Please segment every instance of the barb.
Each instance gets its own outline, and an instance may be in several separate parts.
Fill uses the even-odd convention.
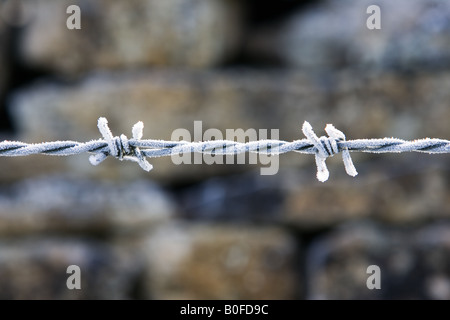
[[[46,142],[35,144],[31,144],[15,141],[6,141],[0,142],[0,156],[26,156],[34,154],[40,154],[66,156],[88,152],[93,154],[89,159],[92,165],[98,165],[110,155],[120,160],[128,160],[136,162],[146,171],[150,171],[153,167],[144,157],[152,158],[194,152],[218,155],[228,155],[249,152],[277,155],[289,152],[294,152],[315,155],[318,180],[324,182],[330,176],[324,160],[338,153],[342,153],[344,165],[347,173],[351,176],[356,176],[357,172],[350,156],[350,152],[389,153],[412,152],[420,152],[432,154],[441,153],[450,153],[450,140],[428,138],[410,141],[394,138],[346,140],[344,134],[329,123],[325,129],[329,137],[317,137],[309,123],[305,121],[301,130],[307,138],[290,142],[279,140],[262,140],[243,143],[233,141],[221,140],[194,142],[180,141],[142,140],[144,126],[142,122],[136,123],[132,129],[132,139],[128,139],[124,134],[114,137],[109,129],[107,120],[102,117],[98,119],[98,128],[104,139],[95,140],[87,142],[65,141]]]

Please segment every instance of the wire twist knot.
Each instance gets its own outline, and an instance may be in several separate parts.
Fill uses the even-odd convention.
[[[345,137],[344,133],[337,129],[331,124],[327,124],[325,130],[329,137],[322,136],[319,138],[314,132],[309,122],[305,121],[302,128],[303,133],[314,146],[316,150],[315,155],[317,170],[317,179],[322,182],[325,182],[329,176],[329,172],[326,165],[325,160],[337,153],[342,152],[345,169],[348,175],[355,176],[358,174],[350,156],[349,150],[345,147],[342,147],[338,142],[345,141]]]
[[[133,161],[138,163],[143,170],[150,171],[153,167],[145,158],[145,156],[139,148],[130,144],[130,140],[123,134],[119,136],[113,136],[111,131],[108,126],[107,118],[101,117],[98,120],[98,128],[108,146],[108,149],[91,156],[89,159],[92,165],[97,165],[106,159],[110,155],[122,161],[127,160]],[[139,140],[142,138],[144,125],[140,120],[132,127],[132,135],[134,140]]]

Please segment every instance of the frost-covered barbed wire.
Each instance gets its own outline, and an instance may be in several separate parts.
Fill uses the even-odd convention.
[[[123,160],[129,160],[137,162],[144,170],[149,171],[154,167],[145,159],[194,152],[215,155],[231,155],[249,152],[277,155],[289,152],[294,152],[315,155],[318,180],[323,182],[328,179],[329,173],[325,163],[327,158],[341,152],[346,171],[350,176],[356,176],[357,172],[350,157],[350,152],[389,153],[411,152],[438,153],[450,153],[450,141],[442,139],[432,139],[428,138],[410,141],[394,138],[346,140],[345,135],[331,124],[326,125],[325,130],[329,136],[318,137],[314,132],[310,124],[306,120],[301,128],[307,139],[296,140],[291,142],[280,140],[261,140],[244,143],[225,140],[201,141],[197,142],[153,140],[142,140],[144,126],[142,122],[136,123],[132,129],[132,138],[128,139],[125,135],[113,136],[108,126],[107,120],[102,117],[98,119],[98,128],[104,138],[87,142],[65,141],[59,141],[31,144],[15,141],[6,141],[0,142],[0,156],[26,156],[34,154],[41,154],[65,156],[87,152],[94,153],[89,159],[92,165],[97,165],[110,156]]]

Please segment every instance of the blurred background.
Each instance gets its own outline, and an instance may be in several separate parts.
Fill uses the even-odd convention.
[[[274,176],[260,176],[260,165],[174,165],[169,157],[149,160],[155,168],[147,174],[135,163],[108,159],[97,167],[90,166],[87,154],[68,157],[32,156],[0,159],[0,299],[450,299],[450,186],[449,155],[407,154],[351,154],[359,174],[356,178],[346,176],[340,154],[327,161],[331,178],[325,183],[317,182],[314,156],[291,153],[280,156],[280,171]],[[131,125],[140,120],[145,123],[144,138],[170,140],[173,129],[184,128],[193,133],[194,120],[203,120],[203,129],[279,129],[280,140],[302,139],[301,124],[307,119],[321,136],[326,123],[332,123],[350,139],[393,137],[409,140],[428,137],[450,139],[450,2],[434,0],[320,0],[240,0],[0,0],[0,139],[33,142],[60,140],[86,141],[101,138],[96,125],[99,116],[106,117],[114,134],[131,136]],[[81,30],[68,30],[66,7],[76,4],[81,8]],[[81,268],[81,290],[68,290],[66,267],[75,264]],[[374,4],[381,8],[381,30],[368,30],[366,8]],[[369,265],[381,267],[381,290],[369,290],[366,285]]]

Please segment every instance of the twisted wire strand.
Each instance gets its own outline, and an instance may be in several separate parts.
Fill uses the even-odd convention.
[[[131,147],[150,148],[142,151],[145,156],[151,158],[167,156],[178,153],[193,152],[220,155],[238,154],[245,152],[251,152],[278,155],[290,152],[295,152],[305,154],[315,154],[316,150],[313,144],[307,139],[296,140],[291,142],[280,140],[262,140],[244,143],[224,140],[218,140],[198,142],[151,140],[137,140],[130,139],[129,143]],[[428,138],[410,141],[394,138],[384,138],[382,139],[360,139],[337,142],[339,149],[347,148],[350,152],[383,153],[420,152],[432,154],[445,153],[450,153],[450,140]],[[61,156],[75,155],[88,152],[93,153],[108,152],[108,143],[103,140],[96,140],[87,142],[67,141],[59,141],[30,144],[22,142],[5,140],[0,143],[0,156],[25,156],[37,154],[43,154]]]
[[[226,140],[219,140],[192,142],[184,141],[142,140],[144,126],[142,122],[136,123],[133,127],[132,132],[133,138],[129,139],[124,135],[113,137],[105,118],[99,118],[98,127],[104,139],[94,140],[88,142],[66,141],[59,141],[30,144],[17,141],[0,141],[0,156],[26,156],[36,154],[67,156],[88,152],[95,154],[90,157],[90,162],[96,166],[109,156],[115,157],[121,160],[129,160],[137,162],[145,171],[151,171],[152,165],[144,158],[151,158],[175,155],[194,152],[215,155],[233,155],[250,152],[272,155],[278,155],[290,152],[316,155],[317,177],[320,181],[327,181],[329,174],[324,160],[338,153],[342,153],[346,172],[355,177],[357,173],[350,157],[350,152],[385,153],[418,152],[433,154],[450,153],[450,141],[442,139],[432,139],[428,138],[409,141],[396,138],[368,139],[345,140],[345,135],[329,123],[325,129],[328,136],[317,137],[309,123],[305,120],[302,130],[307,138],[289,142],[282,140],[258,140],[244,143]]]

